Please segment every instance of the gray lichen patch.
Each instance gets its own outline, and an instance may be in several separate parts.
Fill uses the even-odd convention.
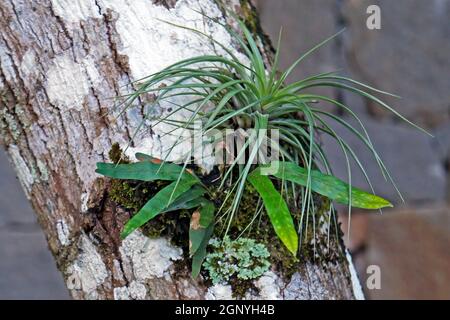
[[[209,287],[205,297],[208,300],[229,300],[233,299],[233,297],[231,285],[216,284],[211,287]]]
[[[123,240],[121,247],[119,249],[123,261],[132,268],[136,280],[143,282],[148,279],[163,277],[173,263],[173,261],[182,259],[182,249],[174,246],[165,238],[151,239],[145,236],[139,231],[135,231]]]
[[[75,260],[66,270],[67,279],[66,284],[69,290],[75,291],[82,291],[85,298],[98,298],[97,288],[104,283],[109,274],[105,264],[97,251],[95,246],[86,234],[81,234],[79,241],[79,255]]]
[[[39,158],[37,161],[37,165],[40,175],[40,180],[43,181],[47,181],[49,177],[49,173],[47,168],[44,162],[42,162]]]
[[[62,246],[65,246],[69,244],[70,242],[70,231],[68,226],[65,220],[63,219],[57,220],[56,227],[58,238]]]
[[[20,136],[21,132],[20,126],[19,125],[16,120],[11,114],[7,112],[6,108],[1,110],[0,111],[0,117],[3,121],[5,126],[11,134],[12,137],[16,142]]]
[[[147,290],[145,285],[137,281],[132,281],[129,286],[118,287],[113,290],[115,300],[141,300],[145,299],[147,294]]]
[[[27,164],[21,155],[19,149],[16,145],[9,145],[8,151],[11,157],[13,163],[16,170],[17,175],[27,197],[29,197],[34,180],[33,170],[29,168]]]
[[[269,271],[264,273],[260,278],[255,281],[255,285],[259,292],[259,299],[277,300],[282,299],[281,290],[282,290],[283,282],[281,278],[277,276],[274,272]]]

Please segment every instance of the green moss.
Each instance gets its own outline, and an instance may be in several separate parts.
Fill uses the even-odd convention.
[[[109,194],[112,200],[123,207],[128,209],[137,210],[141,208],[164,184],[157,182],[151,182],[129,181],[120,180],[112,179]]]
[[[180,210],[178,211],[170,212],[159,215],[153,219],[146,223],[143,229],[143,233],[148,236],[153,238],[162,237],[168,237],[173,245],[183,248],[183,252],[188,253],[189,233],[189,226],[191,214],[188,210]]]
[[[123,154],[123,152],[118,143],[116,142],[117,143],[113,143],[110,150],[108,154],[110,159],[113,163],[118,163],[116,164],[123,163],[128,163],[130,162],[127,156]]]
[[[131,180],[127,180],[111,179],[111,185],[109,189],[109,195],[113,201],[124,208],[136,211],[140,209],[147,201],[163,187],[168,184],[166,182],[158,181],[150,182],[146,182]],[[120,164],[121,163],[130,163],[129,159],[124,154],[118,143],[114,143],[111,148],[108,154],[112,162]]]
[[[233,298],[237,299],[241,299],[245,298],[246,293],[250,290],[258,291],[258,290],[254,284],[253,281],[243,280],[236,277],[235,277],[229,280],[229,282],[232,289],[232,294]]]
[[[111,179],[109,191],[109,197],[118,205],[130,210],[135,213],[145,205],[147,201],[153,197],[158,191],[169,183],[165,181],[158,181],[146,182],[131,180],[127,180]],[[144,227],[144,233],[150,237],[159,237],[173,234],[178,236],[180,227],[177,226],[182,218],[186,218],[186,213],[180,215],[178,211],[175,213],[170,213],[158,216],[147,223]],[[130,163],[129,159],[124,155],[118,143],[114,143],[109,152],[110,159],[115,163]],[[181,239],[174,237],[177,244],[181,244]],[[189,225],[189,219],[183,223],[179,225]]]
[[[240,0],[240,7],[242,11],[242,17],[248,29],[255,34],[258,34],[260,31],[260,26],[259,21],[258,14],[255,7],[247,0]]]

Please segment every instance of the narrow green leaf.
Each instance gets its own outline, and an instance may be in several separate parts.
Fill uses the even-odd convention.
[[[190,178],[186,178],[179,181],[175,181],[170,184],[162,189],[141,208],[138,213],[129,220],[126,224],[121,234],[121,238],[123,239],[136,229],[140,227],[147,222],[159,214],[170,205],[169,199],[172,199],[172,202],[176,200],[179,196],[190,189],[193,184],[197,183],[197,180],[192,177]]]
[[[276,233],[280,239],[293,255],[295,256],[298,249],[298,236],[294,225],[293,220],[286,203],[279,192],[278,192],[269,178],[260,174],[258,169],[250,174],[247,179],[255,188],[262,198],[268,215]]]
[[[202,197],[206,192],[204,188],[199,185],[194,185],[193,187],[184,193],[162,212],[163,213],[183,209],[191,209],[197,207],[203,203],[206,199]]]
[[[207,228],[214,220],[214,215],[215,207],[213,202],[206,200],[203,204],[200,210],[200,226],[203,228]]]
[[[200,208],[192,214],[190,225],[189,234],[189,249],[191,257],[197,251],[206,235],[207,228],[213,223],[214,219],[214,213],[215,209],[214,204],[210,201],[205,199],[202,203]]]
[[[214,203],[208,200],[204,199],[199,209],[192,214],[189,233],[189,246],[190,254],[192,257],[192,276],[193,278],[197,277],[201,269],[202,264],[206,254],[206,248],[214,228],[214,214],[215,208]]]
[[[315,192],[343,204],[349,204],[349,185],[341,180],[331,175],[324,174],[319,171],[311,170],[311,189]],[[368,209],[377,209],[394,206],[390,202],[378,196],[374,195],[355,187],[351,187],[351,205],[354,207]],[[308,174],[306,169],[291,162],[278,162],[279,169],[274,176],[278,178],[287,180],[301,185],[306,186],[308,179]]]
[[[165,180],[177,180],[181,173],[185,177],[193,177],[188,173],[183,171],[183,167],[172,163],[164,163],[160,164],[149,162],[137,162],[139,163],[124,164],[102,163],[97,163],[97,168],[96,172],[105,176],[117,179],[127,179],[144,181]]]
[[[206,250],[209,240],[211,237],[213,233],[214,227],[214,225],[215,224],[211,223],[208,228],[206,228],[204,236],[202,241],[195,253],[192,257],[192,270],[191,274],[192,278],[196,278],[199,274],[201,269],[201,267],[206,255]]]

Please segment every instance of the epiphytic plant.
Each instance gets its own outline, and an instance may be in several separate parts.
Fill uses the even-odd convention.
[[[341,125],[363,142],[376,161],[384,177],[394,183],[389,172],[374,147],[361,120],[348,106],[332,98],[308,92],[311,87],[331,87],[345,90],[371,100],[413,126],[418,128],[373,94],[392,95],[349,78],[332,73],[323,73],[287,84],[286,79],[302,61],[336,36],[330,37],[301,56],[285,72],[277,73],[280,45],[279,39],[272,66],[267,65],[255,39],[243,22],[238,21],[240,30],[236,31],[223,24],[246,57],[240,60],[232,51],[200,31],[183,27],[221,47],[225,54],[196,56],[175,63],[156,73],[138,81],[134,92],[126,96],[120,105],[122,113],[135,106],[139,97],[149,93],[156,94],[154,105],[166,100],[175,106],[167,115],[154,117],[150,107],[144,120],[152,120],[154,126],[162,122],[173,127],[172,133],[178,130],[193,130],[194,122],[200,121],[205,135],[214,130],[241,129],[253,129],[246,143],[242,144],[239,150],[227,150],[233,154],[233,161],[220,167],[220,184],[214,188],[229,190],[219,209],[206,197],[208,186],[186,168],[196,150],[189,150],[183,158],[184,164],[176,165],[165,160],[175,146],[183,140],[180,133],[178,141],[169,146],[164,159],[158,164],[151,158],[142,154],[136,155],[142,162],[130,164],[98,164],[97,172],[110,177],[120,179],[153,180],[157,179],[174,181],[152,198],[125,226],[123,237],[157,215],[165,212],[184,208],[197,210],[192,214],[190,233],[191,248],[190,252],[193,257],[193,274],[197,275],[206,253],[206,245],[213,232],[214,221],[226,221],[225,237],[239,207],[247,183],[252,184],[262,199],[255,211],[256,216],[264,208],[278,237],[295,257],[306,220],[307,227],[309,218],[314,221],[315,213],[313,193],[319,194],[337,202],[358,208],[375,209],[391,206],[391,202],[352,186],[351,180],[350,159],[354,160],[364,175],[373,193],[372,185],[364,167],[351,147],[331,126],[331,121]],[[326,154],[316,139],[317,131],[333,137],[345,156],[348,169],[348,184],[333,176]],[[277,171],[264,170],[267,166],[255,164],[259,148],[270,144],[271,151],[279,153],[279,159],[270,163],[276,167]],[[340,117],[317,107],[319,102],[329,103],[351,116],[360,125],[359,129]],[[288,207],[289,202],[300,203],[301,219],[299,225],[295,225]],[[277,130],[280,139],[273,144],[265,133],[269,130]],[[188,112],[189,116],[182,120],[174,120],[172,116],[181,111]],[[181,97],[186,99],[184,104],[175,104],[172,100]]]

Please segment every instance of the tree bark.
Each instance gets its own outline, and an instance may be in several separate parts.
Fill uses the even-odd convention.
[[[231,298],[230,286],[216,286],[208,288],[202,280],[191,280],[188,268],[180,269],[175,262],[183,258],[181,249],[171,245],[167,239],[147,239],[139,230],[121,242],[119,233],[130,214],[114,204],[107,196],[108,181],[94,174],[95,162],[109,161],[108,152],[115,141],[125,146],[143,116],[141,112],[132,110],[116,120],[110,113],[114,97],[123,93],[122,87],[132,81],[152,73],[182,58],[220,50],[196,35],[160,22],[157,18],[203,30],[237,52],[235,45],[221,27],[191,9],[197,9],[232,25],[233,19],[225,15],[221,5],[233,10],[245,19],[249,19],[250,5],[248,1],[180,0],[47,0],[41,1],[3,0],[0,5],[0,119],[1,141],[8,153],[26,195],[31,202],[47,239],[49,247],[73,297],[79,299],[208,299]],[[290,281],[270,271],[254,283],[258,290],[248,298],[313,299],[351,299],[362,296],[348,255],[343,254],[344,259],[331,262],[303,262]],[[163,143],[154,132],[141,139],[142,146],[150,147],[155,154]],[[267,38],[260,36],[261,44],[267,52],[270,46]],[[142,147],[138,144],[133,151]]]

